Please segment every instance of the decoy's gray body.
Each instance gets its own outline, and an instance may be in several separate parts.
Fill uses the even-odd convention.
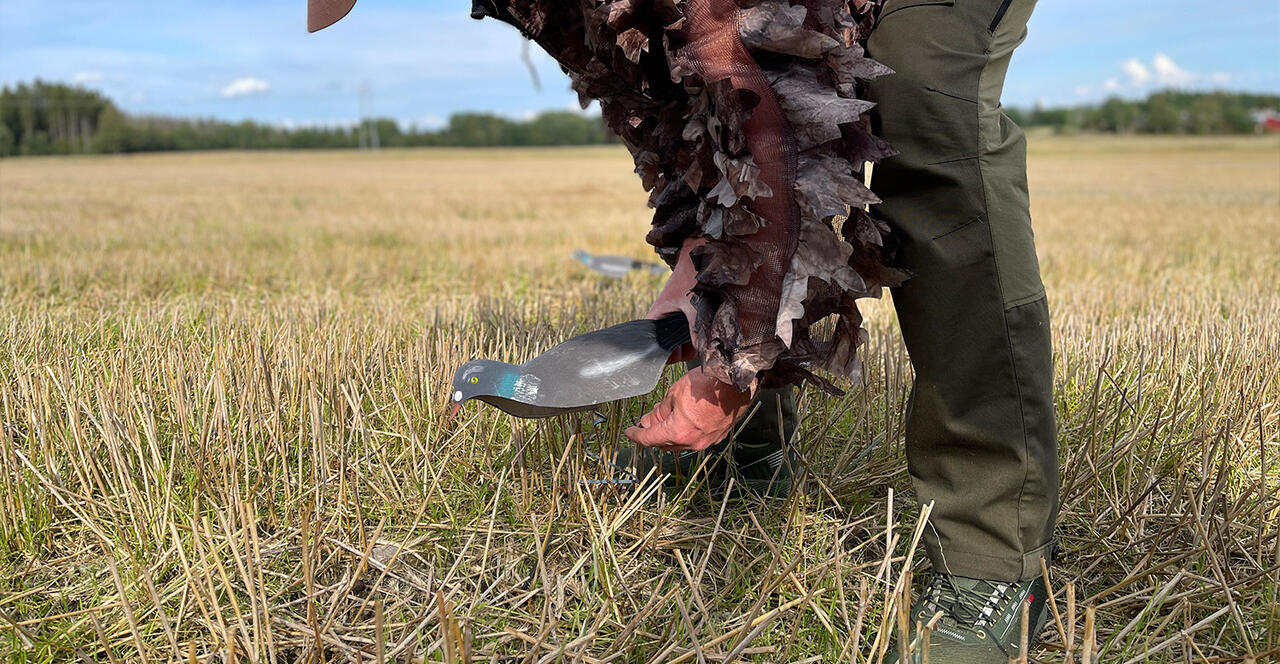
[[[469,361],[457,370],[453,381],[452,412],[456,413],[467,400],[479,399],[517,417],[538,418],[593,408],[607,402],[643,395],[653,390],[672,351],[689,341],[688,323],[683,314],[676,313],[659,320],[636,320],[577,336],[563,342],[521,365],[514,365],[487,359]]]
[[[670,273],[670,268],[660,263],[638,260],[616,255],[590,254],[582,250],[576,250],[573,255],[575,259],[581,262],[590,269],[600,274],[614,278],[621,278],[630,272],[635,271],[658,275]]]

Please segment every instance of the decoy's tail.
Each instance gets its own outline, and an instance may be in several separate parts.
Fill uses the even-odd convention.
[[[663,317],[656,322],[656,330],[657,340],[662,349],[673,350],[683,345],[691,342],[689,324],[683,312],[674,312]]]

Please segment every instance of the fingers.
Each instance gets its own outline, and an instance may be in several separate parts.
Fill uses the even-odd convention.
[[[625,435],[639,444],[667,450],[700,450],[718,442],[728,435],[733,425],[749,405],[751,396],[719,382],[698,368],[687,373],[673,384],[662,400],[640,418],[637,426],[626,429]]]
[[[692,445],[687,442],[673,440],[677,435],[667,423],[661,423],[651,427],[632,426],[623,433],[636,444],[668,451],[677,451],[689,449],[701,449],[706,446],[701,446],[696,442]]]
[[[648,412],[641,417],[637,425],[627,429],[624,434],[634,442],[638,444],[663,449],[671,449],[678,444],[678,432],[673,430],[671,414],[673,414],[672,395],[668,394]]]
[[[672,440],[673,434],[669,425],[663,422],[652,423],[646,424],[644,420],[649,416],[645,416],[639,425],[632,426],[623,433],[636,444],[663,449],[674,449],[678,444]]]
[[[664,442],[662,436],[652,428],[643,428],[639,426],[633,426],[625,430],[624,434],[636,444],[651,447],[657,447]]]
[[[665,399],[655,405],[653,409],[641,416],[637,424],[627,429],[624,433],[635,442],[645,445],[654,446],[666,440],[662,437],[670,435],[664,426],[669,408]]]
[[[718,441],[709,439],[706,434],[688,423],[669,416],[665,420],[659,411],[660,405],[655,410],[645,414],[637,425],[624,430],[624,435],[637,444],[666,451],[701,450]]]

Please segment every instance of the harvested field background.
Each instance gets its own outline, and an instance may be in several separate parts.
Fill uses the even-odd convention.
[[[445,417],[449,380],[457,364],[476,356],[521,360],[573,334],[640,316],[662,278],[603,280],[571,261],[573,248],[647,258],[645,198],[622,148],[601,149],[179,154],[0,161],[0,656],[9,662],[520,661],[532,662],[877,661],[889,644],[904,592],[922,579],[922,553],[912,553],[922,511],[912,501],[902,453],[903,410],[911,376],[888,300],[871,304],[865,381],[839,400],[805,392],[798,446],[810,469],[803,492],[790,500],[710,502],[696,483],[678,498],[648,500],[577,484],[594,472],[584,453],[612,444],[648,403],[617,404],[599,428],[586,416],[527,424],[473,405],[453,422]],[[1107,139],[1035,138],[1030,148],[1033,212],[1054,321],[1063,486],[1062,557],[1052,579],[1056,608],[1035,661],[1165,661],[1264,661],[1280,653],[1280,144],[1267,139]]]

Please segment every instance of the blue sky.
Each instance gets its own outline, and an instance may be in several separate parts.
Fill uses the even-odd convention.
[[[505,25],[470,20],[465,0],[360,0],[351,14],[335,26],[310,36],[305,30],[305,0],[0,0],[0,85],[39,78],[80,83],[107,93],[128,112],[259,120],[292,125],[346,123],[360,116],[360,88],[368,85],[373,114],[433,127],[458,110],[489,110],[519,118],[543,109],[577,107],[566,80],[551,60],[534,49],[534,59],[544,86],[536,92],[521,58],[521,38]],[[1029,38],[1015,56],[1005,90],[1005,104],[1028,106],[1038,101],[1050,105],[1095,101],[1112,93],[1133,98],[1162,87],[1245,90],[1280,93],[1280,3],[1275,0],[1118,0],[1041,0],[1031,23]]]

